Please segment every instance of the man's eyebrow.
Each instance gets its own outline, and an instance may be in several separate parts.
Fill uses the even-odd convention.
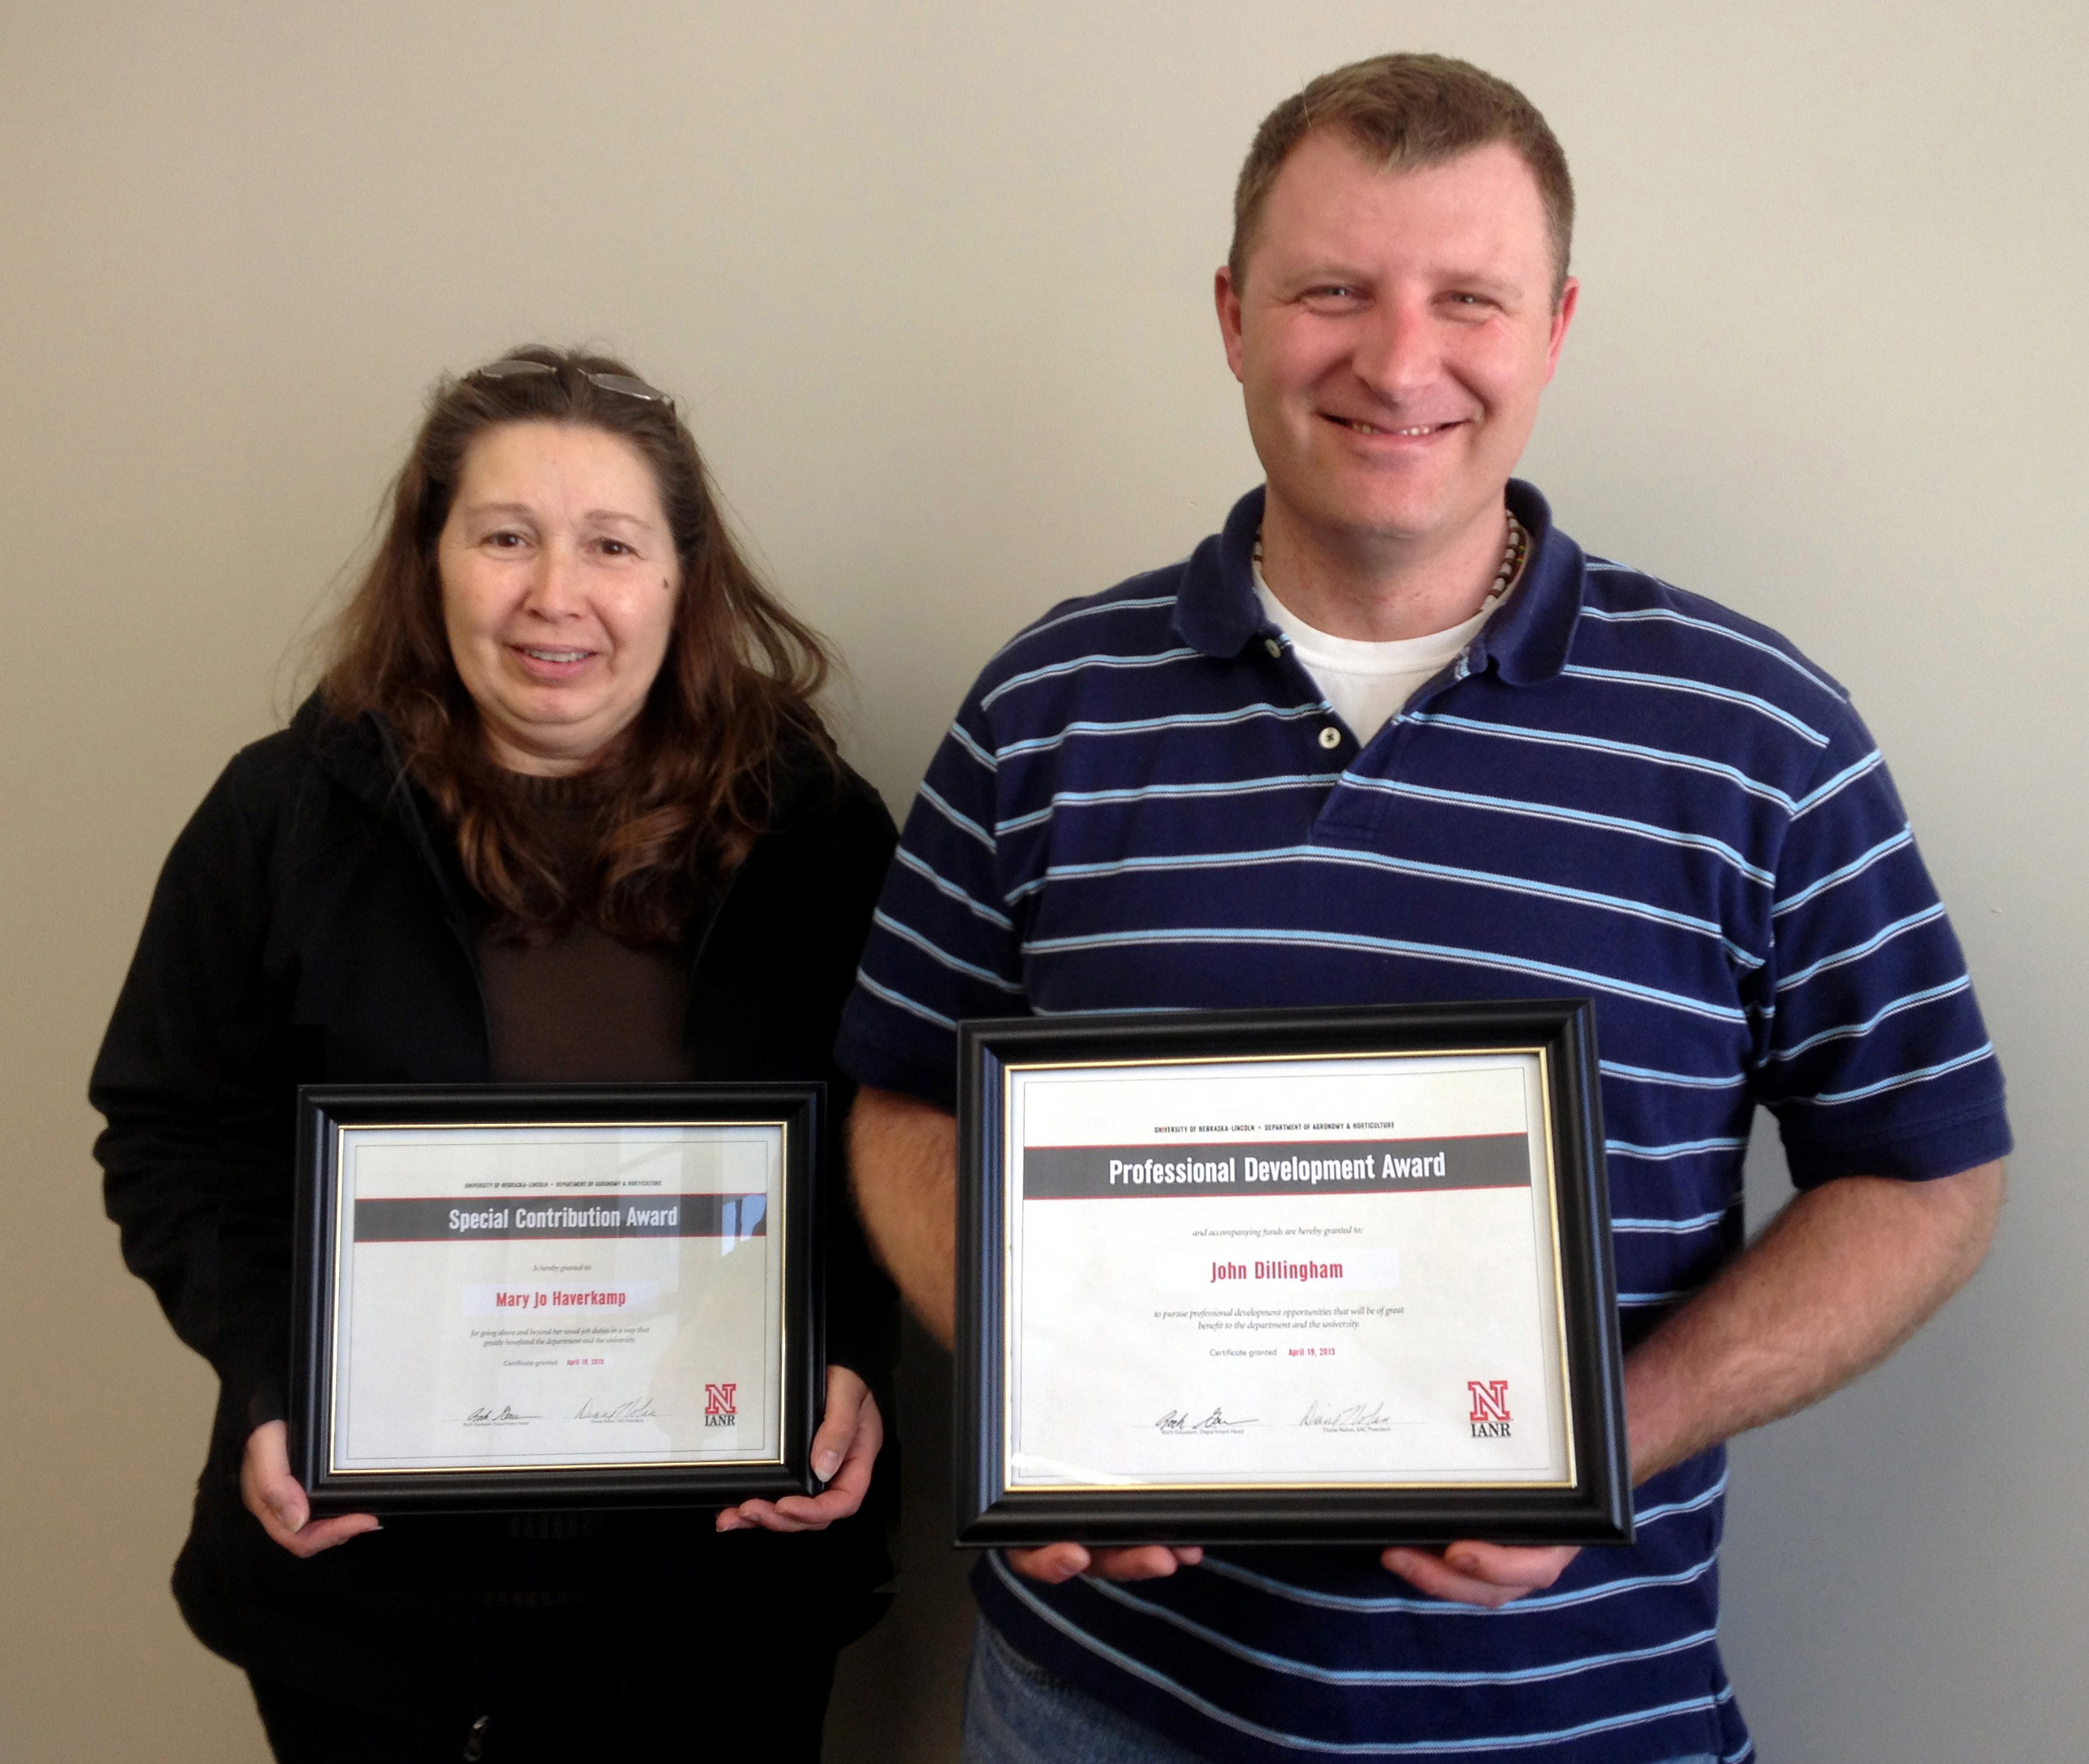
[[[1303,266],[1283,279],[1285,285],[1295,287],[1306,287],[1325,283],[1348,284],[1371,282],[1375,279],[1371,273],[1358,265],[1329,259]]]
[[[1331,259],[1303,267],[1280,280],[1280,287],[1295,292],[1328,285],[1378,286],[1383,278],[1362,267]],[[1469,290],[1508,298],[1520,297],[1529,291],[1516,277],[1478,268],[1465,269],[1453,267],[1434,271],[1431,279],[1444,291]]]
[[[1444,285],[1452,289],[1472,289],[1494,293],[1516,295],[1525,291],[1523,284],[1516,278],[1483,271],[1454,271],[1444,274],[1440,279]]]

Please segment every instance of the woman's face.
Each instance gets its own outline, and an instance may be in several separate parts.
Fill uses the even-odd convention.
[[[592,427],[528,421],[486,429],[467,448],[460,483],[436,549],[443,610],[453,660],[481,716],[492,757],[514,771],[548,776],[571,774],[589,766],[639,714],[667,650],[680,582],[680,565],[651,466],[624,438]]]

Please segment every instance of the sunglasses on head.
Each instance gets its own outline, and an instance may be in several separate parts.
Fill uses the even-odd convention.
[[[598,389],[651,402],[658,402],[672,409],[675,403],[671,396],[633,376],[577,368],[574,370]],[[474,370],[470,376],[498,380],[534,375],[556,375],[560,370],[550,364],[523,358],[504,358]]]

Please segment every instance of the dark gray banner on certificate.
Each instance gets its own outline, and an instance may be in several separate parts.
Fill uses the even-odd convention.
[[[1421,1192],[1432,1189],[1527,1187],[1531,1184],[1530,1150],[1525,1135],[1513,1132],[1435,1140],[1252,1141],[1190,1150],[1153,1145],[1025,1148],[1023,1194],[1025,1199],[1182,1197],[1193,1194]]]
[[[1536,1051],[1019,1066],[1008,1072],[1009,1260],[1007,1486],[1016,1488],[1388,1483],[1550,1486],[1573,1481],[1544,1061]]]

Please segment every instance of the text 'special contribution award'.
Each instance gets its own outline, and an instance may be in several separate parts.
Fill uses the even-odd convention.
[[[332,1087],[301,1092],[299,1257],[293,1385],[294,1462],[318,1512],[725,1501],[804,1492],[817,1377],[812,1175],[820,1128],[820,1085]]]
[[[959,1540],[962,1542],[1340,1540],[1628,1541],[1632,1526],[1590,1005],[1577,1000],[1298,1012],[1147,1013],[970,1022],[961,1028]]]

